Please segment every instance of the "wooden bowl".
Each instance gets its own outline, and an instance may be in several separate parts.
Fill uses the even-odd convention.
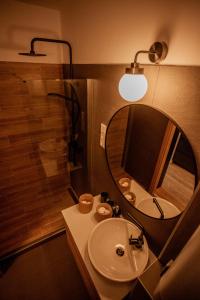
[[[86,194],[82,194],[79,198],[79,211],[82,213],[86,213],[90,212],[93,206],[94,198],[93,200],[93,195],[91,194],[84,193]]]
[[[112,208],[109,204],[105,203],[100,203],[102,204],[97,205],[96,210],[96,214],[97,218],[99,221],[104,220],[108,218],[111,218],[113,213]]]

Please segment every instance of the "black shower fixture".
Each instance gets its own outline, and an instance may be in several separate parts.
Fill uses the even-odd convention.
[[[30,56],[48,56],[45,54],[39,53],[35,53],[35,51],[29,51],[31,52],[23,53],[18,53],[19,55]]]
[[[72,123],[72,127],[69,144],[68,143],[69,149],[69,161],[73,163],[74,166],[78,165],[77,164],[77,151],[79,150],[80,146],[78,142],[79,133],[78,130],[78,122],[80,118],[81,109],[80,106],[76,92],[73,86],[70,83],[71,91],[71,97],[67,97],[64,95],[63,95],[56,93],[48,93],[47,96],[51,96],[60,98],[64,100],[65,101],[65,105],[68,109],[67,102],[71,102],[72,106],[71,107]]]
[[[75,135],[76,127],[80,114],[80,105],[78,101],[78,98],[75,92],[76,98],[73,98],[67,97],[64,95],[63,95],[56,93],[48,93],[47,96],[53,96],[66,100],[64,101],[68,101],[72,103],[76,104],[76,115],[73,115],[72,124],[73,132]],[[73,90],[74,92],[74,89],[72,86]]]
[[[36,37],[31,40],[30,51],[31,52],[23,53],[18,53],[19,55],[34,56],[46,56],[46,54],[38,53],[35,52],[34,45],[35,42],[43,42],[58,43],[67,45],[69,49],[69,79],[73,79],[73,72],[72,55],[72,49],[71,45],[68,41],[62,40],[57,39],[43,38]]]
[[[77,163],[76,155],[79,147],[78,142],[78,122],[80,118],[80,106],[77,94],[72,84],[70,84],[70,97],[66,97],[65,95],[61,95],[56,93],[49,93],[48,96],[56,96],[65,100],[65,104],[68,109],[67,101],[71,103],[71,107],[70,111],[72,118],[72,124],[70,140],[69,145],[69,161],[73,162],[74,165],[78,164]],[[36,42],[45,42],[63,44],[68,46],[69,52],[69,74],[68,79],[73,79],[73,72],[72,53],[72,49],[71,45],[68,41],[56,39],[44,38],[36,37],[31,40],[30,48],[30,52],[26,53],[18,53],[19,55],[34,56],[32,57],[41,56],[46,56],[46,54],[39,53],[35,52],[35,48],[34,47]],[[66,71],[65,67],[66,65],[65,64],[63,69],[64,75],[63,73],[65,80],[66,78]],[[64,85],[65,89],[65,93],[66,92],[66,88]]]

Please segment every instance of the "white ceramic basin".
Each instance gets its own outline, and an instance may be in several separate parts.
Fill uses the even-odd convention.
[[[95,226],[90,235],[88,241],[88,249],[89,257],[94,268],[102,275],[107,278],[112,280],[121,282],[130,281],[134,279],[140,275],[144,270],[147,264],[148,260],[148,245],[144,236],[144,244],[141,249],[137,249],[135,246],[129,245],[129,239],[132,233],[133,238],[138,238],[140,231],[134,224],[124,219],[120,218],[110,218],[99,223]],[[124,251],[123,255],[119,257],[119,249]]]
[[[141,201],[136,207],[139,210],[148,215],[156,218],[160,218],[160,213],[158,209],[153,201],[153,197],[152,196]],[[154,197],[155,198],[156,198],[159,204],[162,209],[164,214],[164,218],[171,218],[176,216],[180,214],[180,210],[174,205],[168,201],[162,198],[158,197]]]

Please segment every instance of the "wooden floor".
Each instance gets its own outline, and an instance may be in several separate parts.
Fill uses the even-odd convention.
[[[168,168],[167,172],[166,172],[164,180],[160,188],[157,189],[156,192],[157,195],[166,199],[173,204],[182,211],[185,209],[189,202],[194,192],[195,180],[195,178],[193,174],[175,164],[171,163]]]

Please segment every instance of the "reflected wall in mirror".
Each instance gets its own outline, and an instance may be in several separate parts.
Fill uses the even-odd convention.
[[[149,216],[162,219],[174,217],[178,215],[185,209],[193,194],[198,179],[196,163],[192,148],[186,136],[177,124],[165,114],[149,106],[141,104],[132,104],[122,108],[114,114],[108,126],[106,137],[106,152],[107,160],[111,174],[117,186],[123,194],[126,199],[136,208]]]

